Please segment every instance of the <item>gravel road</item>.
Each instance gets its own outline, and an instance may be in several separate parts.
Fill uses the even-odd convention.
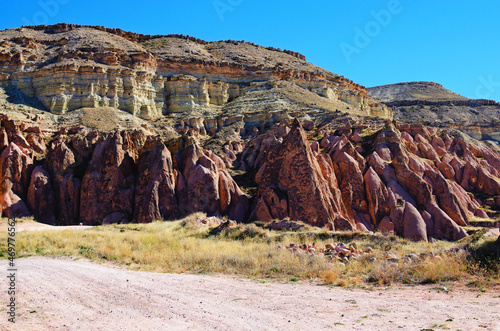
[[[500,330],[500,293],[477,293],[464,290],[436,291],[436,285],[372,290],[348,289],[305,283],[284,283],[270,282],[262,283],[252,280],[218,276],[140,272],[78,260],[66,258],[32,257],[17,260],[17,315],[15,327],[7,321],[6,309],[8,281],[5,276],[0,279],[1,299],[0,329],[5,330],[225,330],[396,330],[446,329],[453,330]],[[1,261],[1,268],[7,274],[7,261]]]

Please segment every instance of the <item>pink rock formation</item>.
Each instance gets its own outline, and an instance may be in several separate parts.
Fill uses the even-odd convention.
[[[240,222],[244,220],[248,209],[248,199],[240,189],[228,173],[225,165],[221,158],[211,152],[202,150],[197,144],[192,144],[185,149],[182,154],[182,160],[183,176],[186,180],[185,187],[185,209],[188,213],[200,211],[203,211],[210,215],[227,215],[231,218]]]
[[[79,217],[80,193],[80,181],[74,177],[72,166],[76,163],[74,154],[64,141],[60,140],[55,140],[50,146],[45,162],[45,166],[50,175],[55,198],[55,215],[58,221],[57,225],[71,225],[75,224]]]
[[[342,213],[342,208],[337,204],[339,200],[338,196],[334,197],[329,184],[323,176],[321,168],[313,154],[304,131],[299,122],[295,120],[289,133],[284,139],[283,143],[277,152],[268,154],[267,160],[256,177],[256,181],[259,186],[255,215],[265,221],[271,221],[274,217],[287,216],[294,220],[301,220],[314,225],[336,227],[336,225],[349,226],[353,229],[356,224],[348,222]],[[285,201],[287,206],[285,211]]]
[[[123,150],[123,138],[118,132],[109,137],[103,142],[96,146],[93,153],[92,159],[86,171],[82,181],[80,200],[80,219],[84,224],[89,225],[115,223],[128,223],[132,220],[134,201],[134,193],[135,185],[134,172],[136,171],[134,162],[128,153]]]
[[[0,202],[2,216],[27,216],[30,209],[38,221],[67,226],[81,221],[88,225],[115,222],[150,222],[157,219],[170,219],[201,210],[210,215],[226,215],[231,219],[241,222],[250,218],[265,221],[289,218],[320,226],[350,230],[392,232],[413,240],[460,239],[468,234],[460,227],[468,225],[471,216],[489,217],[481,208],[482,200],[494,207],[500,207],[500,154],[487,146],[420,126],[400,126],[388,121],[378,134],[362,138],[359,129],[350,124],[335,131],[336,135],[322,131],[315,135],[314,128],[308,134],[324,137],[320,143],[310,143],[298,120],[289,128],[290,121],[284,121],[267,132],[241,141],[230,139],[222,145],[224,158],[201,148],[194,137],[187,137],[172,144],[175,153],[171,154],[160,138],[138,130],[115,132],[106,137],[83,127],[63,128],[54,136],[45,134],[35,127],[1,116],[0,121]],[[248,206],[248,198],[232,178],[226,164],[255,175],[258,191],[251,212]]]
[[[370,216],[371,214],[372,223],[376,228],[380,222],[385,216],[389,215],[391,207],[394,207],[389,204],[389,192],[375,171],[370,167],[367,171],[364,176],[364,180],[369,210]]]
[[[416,208],[412,204],[406,203],[405,207],[403,219],[404,234],[404,238],[406,238],[415,241],[427,241],[427,228],[426,224],[424,220]]]
[[[135,192],[135,207],[133,221],[140,223],[148,223],[156,220],[169,219],[175,218],[179,216],[175,192],[176,180],[171,155],[168,149],[163,144],[155,146],[149,151],[141,153],[138,164],[138,177],[137,186]]]
[[[43,169],[42,167],[38,166],[33,171],[31,175],[31,181],[29,186],[27,200],[29,208],[32,212],[35,219],[40,222],[53,225],[56,225],[56,220],[54,212],[55,201],[51,184],[48,172]]]
[[[11,142],[0,155],[0,185],[4,180],[9,180],[12,185],[12,191],[22,199],[26,197],[28,185],[29,185],[31,168],[32,162],[32,158],[24,153],[14,142]]]

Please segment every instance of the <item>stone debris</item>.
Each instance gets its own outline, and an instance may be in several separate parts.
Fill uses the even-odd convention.
[[[200,217],[196,221],[204,225],[211,226],[219,226],[223,221],[218,217],[213,216],[211,217],[204,217],[206,218]]]
[[[374,251],[371,247],[367,247],[363,250],[358,248],[358,245],[354,242],[347,245],[343,243],[328,243],[323,247],[317,247],[315,243],[309,244],[304,244],[298,245],[293,243],[286,247],[282,245],[278,245],[278,249],[283,251],[287,250],[296,254],[307,254],[313,256],[323,256],[329,259],[336,259],[339,261],[343,261],[343,263],[348,263],[350,259],[356,259],[364,255],[368,255]]]
[[[289,231],[295,231],[300,229],[304,227],[304,224],[299,223],[290,221],[283,220],[281,221],[273,221],[266,226],[271,230],[275,230],[282,231],[280,230]]]
[[[315,243],[309,244],[296,244],[292,243],[288,247],[283,245],[278,245],[277,248],[280,251],[288,251],[299,255],[320,256],[337,262],[344,265],[349,263],[349,261],[363,258],[370,262],[374,262],[378,259],[374,256],[376,252],[373,248],[369,246],[361,249],[356,242],[352,242],[347,245],[341,242],[337,243],[328,243],[323,247],[317,247]],[[459,247],[455,247],[441,253],[425,252],[419,254],[411,253],[407,254],[403,257],[398,257],[395,253],[388,251],[383,253],[384,260],[391,263],[419,263],[423,262],[432,263],[437,263],[443,261],[443,256],[450,256],[467,253],[466,249]]]

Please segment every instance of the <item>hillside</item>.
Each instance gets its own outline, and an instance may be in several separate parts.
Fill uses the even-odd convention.
[[[373,97],[385,102],[416,100],[421,100],[433,102],[446,101],[457,101],[468,100],[468,99],[443,87],[442,85],[431,82],[404,82],[406,83],[401,83],[372,87],[368,89],[368,94]]]
[[[480,140],[488,140],[496,143],[500,141],[500,104],[492,100],[474,99],[469,99],[451,91],[436,83],[428,82],[409,82],[372,87],[368,88],[368,95],[384,103],[393,110],[395,120],[402,122],[428,125],[458,129]]]
[[[209,42],[181,35],[149,36],[101,27],[59,24],[52,26],[36,26],[0,31],[0,87],[7,96],[2,103],[9,107],[24,110],[40,109],[56,114],[65,114],[80,108],[113,107],[147,120],[152,120],[164,117],[179,119],[196,116],[201,123],[210,119],[235,116],[234,105],[246,108],[247,113],[261,112],[269,108],[291,112],[298,111],[304,115],[310,111],[331,112],[340,111],[363,115],[372,115],[391,118],[392,114],[389,109],[367,96],[365,88],[347,79],[306,62],[304,56],[295,52],[260,46],[242,41],[227,41]],[[245,102],[240,98],[253,93],[265,93],[273,87],[275,93],[257,104]]]
[[[0,32],[0,216],[14,217],[32,216],[39,222],[55,225],[97,225],[115,223],[150,223],[156,220],[172,220],[199,212],[240,222],[291,220],[336,230],[393,233],[414,241],[461,240],[477,219],[496,217],[500,206],[500,153],[495,148],[472,139],[449,126],[445,129],[425,126],[427,118],[400,117],[415,107],[413,114],[421,116],[428,107],[444,106],[453,108],[457,102],[469,109],[476,103],[496,107],[487,101],[465,100],[436,84],[424,83],[402,85],[385,93],[386,104],[369,96],[365,88],[347,79],[308,63],[303,55],[240,41],[209,42],[181,35],[149,36],[100,27],[59,24],[52,26],[25,27]],[[398,121],[392,121],[393,115],[390,106],[397,109]]]

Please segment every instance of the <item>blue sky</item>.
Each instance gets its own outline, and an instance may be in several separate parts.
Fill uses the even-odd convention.
[[[456,92],[471,98],[486,98],[500,101],[500,67],[499,63],[500,47],[500,1],[490,0],[478,2],[442,0],[311,0],[307,1],[279,0],[271,1],[227,0],[102,1],[88,0],[30,0],[22,2],[21,9],[18,1],[2,2],[0,13],[0,29],[12,28],[33,24],[51,24],[61,22],[107,26],[147,34],[186,34],[210,41],[229,39],[250,41],[262,45],[290,49],[304,54],[308,61],[366,86],[372,86],[407,81],[435,81]]]

